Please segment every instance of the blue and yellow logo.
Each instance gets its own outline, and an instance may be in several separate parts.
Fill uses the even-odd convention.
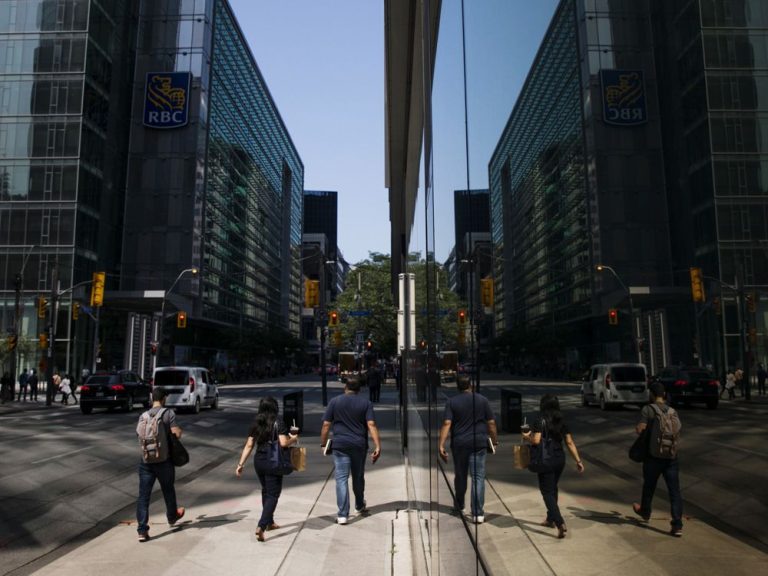
[[[604,121],[608,124],[624,126],[629,126],[641,124],[647,122],[647,112],[643,72],[639,70],[600,70],[603,95],[603,105]]]
[[[191,80],[191,72],[166,72],[164,73],[147,73],[145,94],[144,125],[153,128],[174,128],[184,126],[188,123],[189,92]]]

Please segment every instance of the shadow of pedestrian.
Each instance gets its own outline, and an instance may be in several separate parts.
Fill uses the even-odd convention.
[[[643,521],[636,517],[623,514],[617,511],[601,512],[572,507],[567,508],[577,518],[609,525],[631,524],[651,531],[666,535],[668,534],[668,530],[663,530],[656,528],[650,524]]]
[[[193,519],[181,521],[167,530],[157,535],[151,535],[150,540],[156,540],[168,536],[186,529],[209,529],[218,527],[224,525],[238,523],[247,517],[251,510],[244,510],[237,512],[215,516],[210,516],[206,514],[200,515]]]

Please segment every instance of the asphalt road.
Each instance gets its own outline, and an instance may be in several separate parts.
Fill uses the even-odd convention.
[[[136,471],[138,452],[134,430],[140,409],[127,413],[98,410],[86,417],[74,406],[20,412],[0,412],[0,574],[30,574],[30,567],[56,558],[113,527],[118,522],[133,519],[138,483]],[[764,552],[768,552],[768,533],[764,527],[768,504],[768,448],[766,442],[768,402],[758,399],[749,404],[740,401],[723,401],[717,411],[698,406],[680,409],[683,426],[683,445],[681,451],[681,475],[686,513]],[[603,412],[598,407],[581,408],[577,384],[494,380],[485,377],[480,388],[498,412],[501,388],[510,388],[522,393],[524,413],[532,419],[537,411],[539,397],[546,392],[557,394],[589,473],[609,479],[636,482],[638,498],[640,490],[640,467],[626,457],[639,411],[635,406]],[[177,485],[181,487],[238,455],[260,397],[268,394],[279,397],[302,388],[309,409],[319,412],[320,385],[317,378],[309,380],[221,387],[221,409],[177,416],[193,461],[178,471]],[[488,481],[493,491],[494,475],[507,474],[508,463],[497,457],[489,465]],[[515,433],[502,432],[502,446],[518,440]],[[453,394],[452,384],[445,383],[442,393]],[[341,391],[332,384],[329,397]],[[320,430],[305,430],[316,435]]]

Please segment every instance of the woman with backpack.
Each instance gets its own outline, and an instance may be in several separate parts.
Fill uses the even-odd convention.
[[[265,542],[265,531],[277,529],[281,527],[274,522],[274,513],[282,490],[283,472],[273,469],[269,457],[269,449],[272,442],[279,442],[280,447],[284,448],[296,444],[299,440],[297,428],[292,427],[290,433],[283,421],[278,415],[278,403],[273,397],[266,397],[260,401],[258,412],[250,429],[236,468],[236,476],[241,478],[245,464],[255,446],[254,466],[262,488],[262,512],[255,534],[259,542]]]
[[[540,400],[540,417],[534,425],[533,430],[523,434],[523,441],[548,452],[544,459],[546,465],[537,469],[539,487],[547,510],[547,516],[540,525],[551,528],[557,527],[558,533],[557,538],[564,538],[567,528],[558,506],[558,483],[565,466],[565,452],[563,448],[564,443],[575,462],[578,473],[583,473],[584,466],[579,456],[577,448],[560,412],[559,401],[557,397],[546,393]]]

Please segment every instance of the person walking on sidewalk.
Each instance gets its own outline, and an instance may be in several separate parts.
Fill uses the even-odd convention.
[[[540,418],[534,424],[532,430],[523,434],[523,441],[535,446],[548,440],[552,451],[553,460],[552,464],[548,469],[537,473],[539,488],[547,510],[547,515],[541,526],[558,529],[558,538],[564,538],[567,531],[567,527],[561,513],[558,502],[559,494],[559,480],[565,467],[565,452],[563,448],[563,441],[576,465],[578,474],[584,473],[584,465],[581,460],[576,445],[560,411],[559,401],[556,395],[545,394],[540,401]]]
[[[375,403],[379,402],[382,382],[382,374],[377,362],[374,362],[369,371],[368,376],[369,397],[370,401]]]
[[[283,482],[283,475],[274,473],[270,466],[269,459],[269,443],[277,435],[279,444],[283,448],[296,444],[299,440],[298,429],[292,428],[290,435],[284,422],[278,415],[278,403],[273,397],[266,397],[260,401],[259,408],[241,453],[236,470],[236,476],[241,478],[245,464],[255,446],[254,466],[261,486],[262,504],[262,511],[255,534],[259,542],[265,542],[264,535],[266,531],[280,528],[274,521],[274,513],[281,494]]]
[[[7,399],[13,401],[13,380],[11,377],[10,373],[6,371],[0,380],[0,402],[5,403]]]
[[[450,433],[454,472],[454,511],[463,514],[468,478],[470,474],[472,478],[470,508],[472,521],[478,524],[484,523],[484,501],[486,466],[486,457],[489,438],[494,445],[498,444],[497,429],[493,412],[487,399],[479,393],[475,393],[468,376],[458,376],[457,383],[459,393],[450,398],[445,405],[442,425],[439,438],[439,455],[447,463],[448,454],[444,446]]]
[[[768,379],[768,373],[762,363],[760,363],[757,370],[756,374],[757,378],[758,392],[759,395],[766,395],[766,379]]]
[[[652,502],[659,476],[663,476],[666,483],[671,511],[671,535],[678,537],[682,536],[683,503],[679,479],[679,467],[676,451],[676,441],[681,427],[678,413],[665,403],[665,388],[661,382],[652,382],[649,387],[652,402],[642,408],[639,421],[636,427],[636,433],[641,435],[647,428],[649,436],[648,454],[643,462],[643,481],[641,503],[633,503],[633,511],[647,522],[651,518]]]
[[[63,378],[61,378],[60,388],[62,395],[62,404],[68,405],[68,400],[70,395],[72,395],[75,404],[77,404],[77,401],[72,390],[71,385],[71,381],[69,375],[65,374]]]
[[[335,470],[337,509],[337,524],[342,525],[347,524],[350,511],[350,505],[348,481],[351,474],[352,480],[352,488],[355,500],[355,509],[358,514],[365,514],[367,510],[365,495],[365,462],[368,449],[368,433],[370,435],[375,447],[371,455],[372,465],[378,460],[381,454],[380,436],[375,420],[373,405],[371,401],[359,395],[360,381],[356,379],[351,379],[346,382],[343,394],[332,398],[326,409],[321,430],[321,446],[325,447],[330,432],[333,431],[332,448]]]
[[[165,407],[167,392],[159,387],[152,391],[153,406],[140,416],[136,431],[141,444],[142,439],[149,437],[153,419],[157,416],[157,454],[148,462],[147,454],[143,452],[138,471],[139,475],[139,493],[136,510],[138,539],[140,543],[149,540],[149,508],[151,494],[155,480],[159,481],[166,507],[166,515],[169,525],[173,526],[185,515],[185,507],[178,507],[175,486],[175,467],[170,458],[168,437],[170,433],[181,439],[182,429],[177,425],[175,411]]]
[[[19,385],[19,389],[17,401],[21,401],[23,395],[24,400],[26,401],[28,385],[29,376],[26,367],[19,376],[18,379]],[[10,397],[13,398],[13,392]]]
[[[721,399],[724,393],[728,393],[728,400],[734,400],[735,396],[736,379],[733,370],[729,370],[726,375],[726,379],[724,388],[720,392],[719,396]]]
[[[38,397],[38,390],[39,380],[36,373],[35,369],[31,369],[27,382],[29,389],[30,400],[37,401]],[[26,395],[26,389],[25,391],[25,397]]]

